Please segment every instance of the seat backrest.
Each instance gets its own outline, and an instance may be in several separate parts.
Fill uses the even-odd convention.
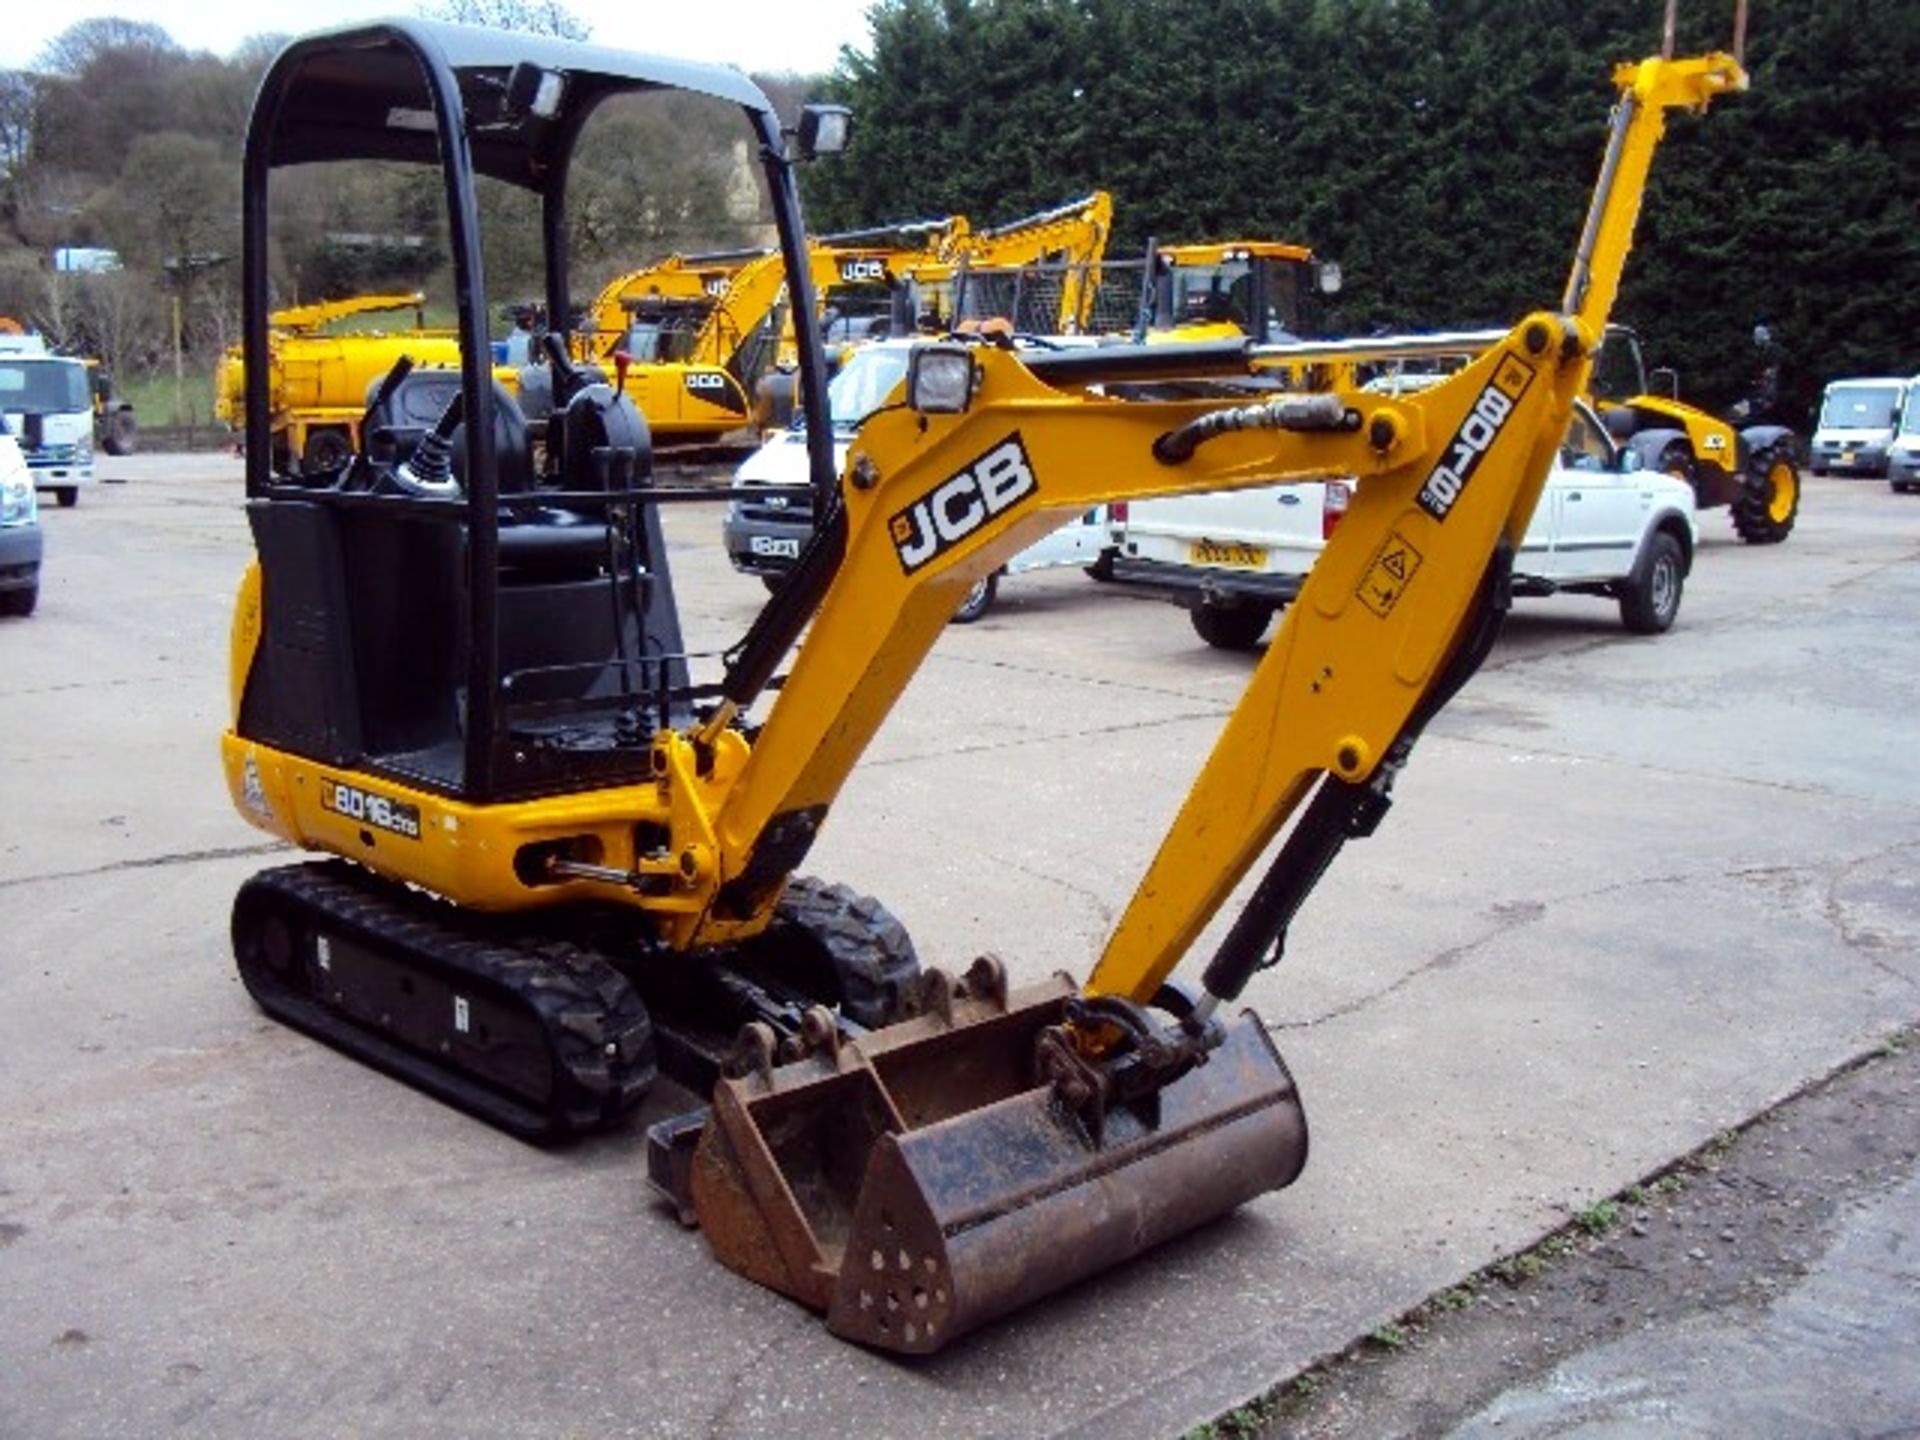
[[[372,404],[363,425],[363,443],[370,459],[395,466],[409,457],[461,389],[461,374],[450,369],[415,369],[382,401]],[[523,493],[533,488],[532,450],[527,423],[518,402],[497,380],[493,380],[494,445],[500,495]],[[454,432],[452,444],[453,473],[465,483],[467,426],[463,422]],[[370,391],[370,404],[377,395],[379,381]]]

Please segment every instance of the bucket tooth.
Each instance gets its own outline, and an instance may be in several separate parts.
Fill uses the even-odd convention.
[[[1291,1077],[1258,1019],[1249,1011],[1231,1021],[1207,1060],[1140,1103],[1111,1107],[1099,1138],[1035,1076],[1035,1044],[1077,991],[1059,977],[1014,993],[960,994],[944,1006],[795,1063],[721,1082],[692,1167],[692,1203],[717,1259],[749,1277],[822,1311],[833,1333],[875,1348],[924,1354],[995,1318],[1182,1234],[1298,1177],[1307,1155],[1306,1121]]]

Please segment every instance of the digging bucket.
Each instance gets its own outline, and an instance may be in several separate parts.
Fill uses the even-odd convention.
[[[1258,1019],[1249,1011],[1231,1020],[1205,1061],[1141,1101],[1107,1107],[1094,1123],[1037,1077],[1036,1048],[1078,991],[1065,975],[1008,995],[998,966],[985,961],[959,983],[930,975],[925,1013],[854,1040],[840,1042],[822,1022],[812,1055],[774,1066],[769,1048],[751,1073],[721,1081],[687,1173],[683,1208],[694,1212],[718,1260],[823,1312],[833,1333],[878,1349],[928,1354],[985,1322],[1132,1257],[1297,1178],[1308,1151],[1305,1118],[1291,1077]]]

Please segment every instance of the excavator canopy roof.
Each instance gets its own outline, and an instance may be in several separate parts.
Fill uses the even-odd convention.
[[[544,189],[550,160],[563,153],[586,113],[611,94],[670,89],[705,95],[772,117],[772,107],[759,87],[736,69],[640,54],[555,38],[416,19],[395,19],[322,32],[296,40],[281,52],[267,75],[255,108],[256,125],[265,118],[272,134],[266,160],[272,166],[352,159],[384,159],[436,164],[438,155],[429,68],[451,72],[462,101],[474,170],[534,190]],[[521,63],[563,77],[556,110],[544,118],[511,114],[505,102],[509,79]]]

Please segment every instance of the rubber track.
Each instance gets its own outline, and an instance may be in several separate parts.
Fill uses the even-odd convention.
[[[610,1125],[637,1105],[657,1075],[651,1017],[633,986],[608,963],[576,944],[544,937],[488,933],[485,922],[335,861],[265,870],[246,881],[235,901],[234,948],[241,976],[256,1001],[271,1015],[526,1140],[549,1142]],[[552,1091],[543,1106],[480,1076],[450,1068],[437,1059],[330,1006],[261,965],[250,964],[242,933],[242,913],[260,905],[291,919],[296,934],[326,933],[376,951],[403,953],[407,964],[461,987],[510,998],[535,1016],[547,1040],[553,1067]]]
[[[916,950],[903,924],[879,901],[841,884],[826,882],[814,877],[796,876],[789,882],[775,908],[775,925],[783,930],[798,930],[811,940],[829,966],[843,1014],[867,1028],[879,1028],[899,1018],[911,984],[920,968]]]

